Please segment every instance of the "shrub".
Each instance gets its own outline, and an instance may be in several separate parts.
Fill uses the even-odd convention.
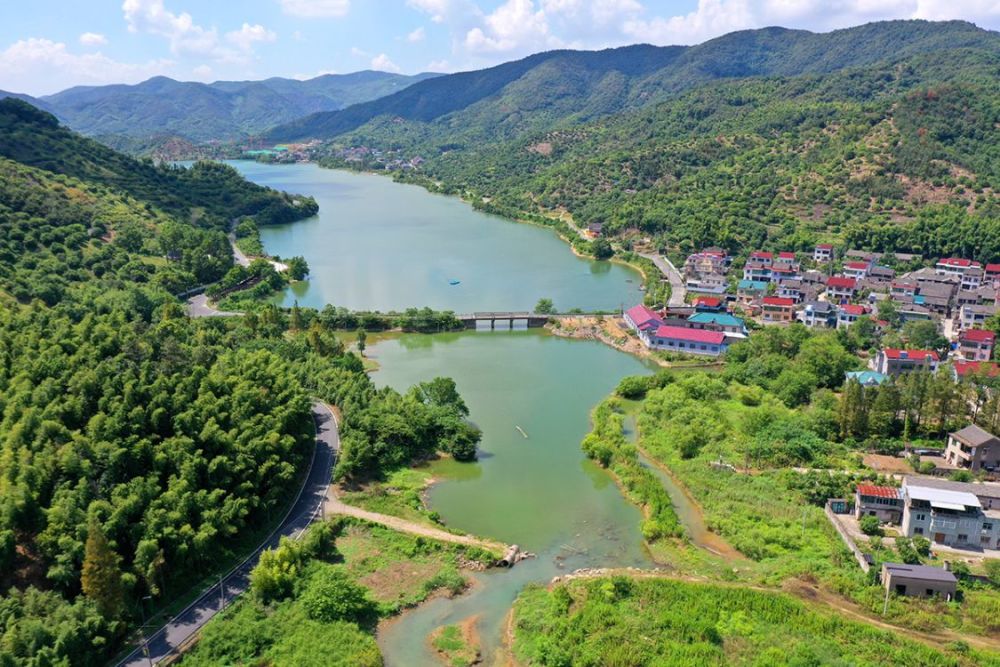
[[[881,536],[882,534],[880,523],[877,517],[870,515],[865,515],[859,521],[859,527],[864,534],[871,536]]]
[[[324,565],[310,578],[300,599],[310,618],[327,623],[340,620],[351,621],[364,625],[376,616],[376,604],[368,598],[366,589],[356,584],[341,570],[334,566]]]

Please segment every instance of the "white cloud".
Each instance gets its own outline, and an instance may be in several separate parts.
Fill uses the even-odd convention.
[[[191,15],[186,12],[175,14],[166,8],[163,0],[124,0],[122,8],[129,31],[146,33],[161,36],[167,40],[171,53],[178,56],[206,57],[218,62],[239,63],[249,62],[253,46],[256,42],[274,41],[276,35],[262,26],[244,23],[240,29],[225,34],[224,39],[220,37],[216,28],[205,28],[195,23]]]
[[[243,51],[249,52],[253,49],[253,45],[258,42],[272,42],[277,39],[277,35],[272,31],[265,28],[260,24],[251,25],[244,23],[239,31],[233,31],[226,34],[226,39]]]
[[[425,29],[422,27],[418,27],[407,35],[407,41],[413,43],[420,42],[424,40],[426,36]]]
[[[64,43],[38,38],[30,38],[16,42],[0,53],[0,88],[35,95],[50,94],[74,85],[100,85],[114,83],[136,83],[155,75],[169,72],[175,64],[171,61],[163,59],[134,64],[116,61],[100,53],[72,53]]]
[[[549,33],[549,29],[544,10],[536,10],[533,0],[508,0],[493,12],[483,18],[482,25],[469,30],[465,36],[465,47],[472,52],[508,52],[527,47],[531,50],[554,46],[559,43]]]
[[[382,71],[396,73],[400,73],[402,72],[401,68],[392,61],[387,54],[382,53],[372,58],[370,65],[371,69],[378,71]]]
[[[370,53],[358,47],[354,46],[350,50],[351,55],[358,58],[367,58],[371,56]]]
[[[85,32],[80,35],[79,40],[80,44],[84,46],[91,46],[89,47],[105,45],[108,43],[107,38],[102,34],[90,32]]]
[[[213,77],[213,69],[207,65],[203,64],[193,68],[192,73],[197,80],[206,81]]]
[[[350,0],[279,0],[283,10],[287,14],[299,17],[310,18],[337,18],[345,16],[350,11]]]

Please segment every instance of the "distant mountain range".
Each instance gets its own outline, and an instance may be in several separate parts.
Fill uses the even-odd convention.
[[[309,138],[329,139],[358,129],[383,117],[428,123],[431,130],[451,137],[451,141],[509,139],[526,133],[564,126],[659,102],[698,86],[718,80],[753,77],[783,77],[825,73],[944,50],[968,48],[1000,49],[1000,36],[965,22],[889,21],[825,33],[773,28],[735,32],[692,47],[638,45],[593,52],[560,50],[542,53],[487,69],[442,76],[417,83],[399,92],[340,110],[318,112],[274,128],[266,136],[273,142]]]
[[[136,85],[81,86],[38,98],[0,91],[0,97],[16,97],[54,114],[76,131],[95,137],[113,136],[147,140],[153,137],[175,137],[193,142],[240,139],[311,113],[335,110],[399,91],[412,84],[436,76],[428,73],[410,76],[374,71],[363,71],[344,75],[324,75],[307,80],[272,78],[260,81],[222,81],[209,84],[177,81],[166,77],[155,77]]]

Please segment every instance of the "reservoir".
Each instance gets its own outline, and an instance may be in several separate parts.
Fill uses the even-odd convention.
[[[250,161],[234,161],[229,163],[256,183],[317,198],[320,213],[312,219],[260,229],[263,245],[269,253],[283,257],[303,255],[310,266],[310,280],[291,286],[280,302],[290,307],[296,299],[303,306],[320,308],[329,303],[355,310],[401,310],[418,306],[458,312],[531,310],[540,298],[551,298],[558,309],[615,310],[641,300],[641,275],[625,265],[576,257],[551,229],[513,222],[479,212],[457,198],[431,194],[419,186],[397,184],[388,177],[319,168],[313,164],[268,165]]]
[[[413,384],[440,376],[453,377],[483,435],[479,462],[462,464],[447,460],[431,465],[427,472],[440,480],[429,492],[429,504],[448,526],[519,546],[538,555],[512,568],[477,574],[471,591],[455,599],[438,598],[402,615],[379,632],[379,643],[389,667],[438,664],[427,643],[434,629],[475,617],[486,664],[492,664],[501,639],[505,617],[522,587],[585,567],[650,566],[640,532],[641,512],[624,499],[610,476],[585,458],[579,444],[589,429],[589,411],[615,388],[622,376],[652,372],[642,361],[596,342],[558,338],[543,330],[499,332],[482,331],[428,335],[409,334],[370,344],[365,354],[378,362],[374,383],[404,391]],[[327,302],[355,309],[400,309],[422,305],[458,311],[530,309],[540,297],[551,298],[559,308],[613,309],[640,298],[639,276],[625,266],[579,259],[551,231],[483,215],[461,202],[375,176],[326,170],[305,164],[273,166],[240,161],[233,164],[255,182],[317,197],[321,214],[310,220],[261,230],[265,251],[282,256],[304,255],[311,266],[310,281],[284,295],[283,302],[322,308]],[[462,279],[459,286],[448,285],[449,279]]]

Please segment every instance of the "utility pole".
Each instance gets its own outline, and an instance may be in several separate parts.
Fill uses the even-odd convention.
[[[887,614],[887,610],[889,601],[889,593],[890,593],[888,584],[885,587],[886,590],[882,615],[884,616]]]
[[[142,625],[140,629],[140,633],[142,644],[142,651],[148,662],[150,667],[154,667],[150,654],[148,646],[148,640],[145,634],[145,627],[147,623],[147,618],[145,610],[145,602],[152,599],[152,595],[148,595],[141,598],[140,603],[140,607],[142,615]]]
[[[223,611],[225,604],[225,594],[223,578],[220,576],[219,582],[220,592],[220,605],[219,612]]]

